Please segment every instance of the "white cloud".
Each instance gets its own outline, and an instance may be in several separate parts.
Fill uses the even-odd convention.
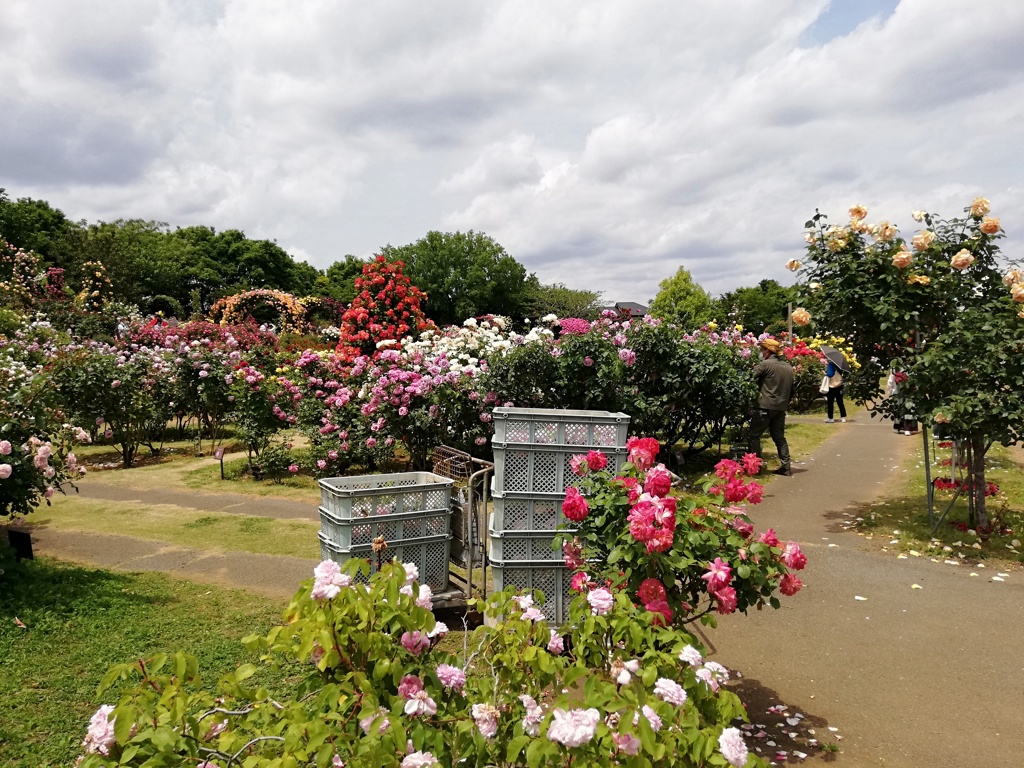
[[[7,0],[0,9],[0,184],[12,194],[47,198],[74,218],[147,217],[182,225],[203,223],[271,238],[323,267],[346,252],[366,255],[385,243],[405,244],[433,228],[487,231],[543,280],[602,290],[612,299],[646,301],[681,263],[714,293],[769,276],[786,280],[782,263],[801,248],[801,225],[817,205],[837,218],[855,201],[908,228],[913,207],[954,214],[978,193],[990,197],[1010,234],[1024,226],[1021,162],[1016,156],[1024,82],[1017,43],[1024,31],[1024,5],[1001,3],[998,18],[984,19],[976,7],[950,0],[904,0],[888,15],[894,0],[877,0],[852,19],[821,0],[571,3],[567,1],[376,3],[314,1],[284,5],[270,0],[121,0],[98,9],[68,0]]]

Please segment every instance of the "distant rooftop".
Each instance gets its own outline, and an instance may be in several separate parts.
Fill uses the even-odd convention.
[[[650,307],[633,302],[616,302],[614,305],[600,308],[603,310],[610,310],[622,313],[627,313],[632,317],[642,317],[648,314]]]

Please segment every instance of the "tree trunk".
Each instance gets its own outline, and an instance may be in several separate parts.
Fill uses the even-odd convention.
[[[989,522],[986,505],[986,498],[985,459],[987,448],[985,436],[977,434],[971,434],[972,464],[969,475],[970,491],[973,495],[978,527],[989,527]]]

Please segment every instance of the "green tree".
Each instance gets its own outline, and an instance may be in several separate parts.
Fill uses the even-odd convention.
[[[527,316],[536,319],[553,313],[560,318],[575,317],[591,320],[597,319],[600,312],[600,292],[570,288],[561,283],[542,284],[534,279],[531,286],[527,307]]]
[[[291,288],[289,292],[297,296],[304,296],[317,295],[317,282],[323,275],[323,271],[309,264],[308,262],[293,262],[291,278]]]
[[[389,261],[404,261],[408,277],[427,294],[426,309],[428,316],[440,325],[461,323],[466,318],[489,314],[503,315],[512,318],[521,318],[525,315],[529,294],[529,277],[525,268],[505,251],[503,247],[485,234],[472,231],[449,233],[432,231],[415,243],[399,247],[385,246],[381,252]]]
[[[694,282],[688,270],[681,266],[674,275],[661,281],[659,292],[651,304],[651,315],[673,323],[685,329],[695,328],[712,318],[712,303],[709,294],[698,284]]]
[[[756,334],[763,333],[774,325],[787,322],[789,303],[795,300],[796,292],[794,288],[783,286],[773,279],[763,279],[755,287],[741,287],[721,295],[713,304],[713,312],[715,319],[741,325],[744,329]]]
[[[355,279],[361,276],[365,261],[351,254],[346,254],[344,258],[331,264],[317,281],[316,290],[317,294],[335,299],[349,305],[356,296]]]
[[[52,261],[54,244],[62,239],[75,225],[67,219],[63,212],[53,207],[46,201],[20,197],[17,201],[11,201],[3,188],[0,188],[0,237],[17,247],[33,251],[46,260]]]
[[[863,364],[862,374],[851,381],[851,391],[859,401],[873,401],[878,412],[899,420],[909,412],[926,422],[941,424],[951,435],[968,442],[974,454],[968,484],[975,511],[974,525],[989,525],[985,496],[985,454],[994,442],[1011,444],[1024,438],[1024,312],[1019,314],[1010,296],[1024,303],[1024,277],[1017,270],[1002,276],[998,240],[1003,236],[998,219],[987,217],[989,201],[979,198],[966,210],[967,217],[944,220],[930,214],[919,215],[924,228],[912,238],[913,250],[887,221],[871,227],[864,223],[865,210],[855,206],[849,225],[827,227],[825,215],[818,213],[809,221],[807,264],[803,266],[805,299],[817,325],[846,338]],[[905,378],[891,395],[883,394],[880,383],[892,369]]]

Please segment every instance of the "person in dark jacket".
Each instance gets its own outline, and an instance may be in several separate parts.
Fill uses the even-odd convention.
[[[842,372],[833,362],[828,361],[826,372],[828,379],[829,389],[826,395],[826,410],[827,416],[825,423],[834,423],[834,406],[838,404],[841,420],[845,424],[847,415],[843,397],[844,383]]]
[[[785,437],[785,425],[786,415],[793,392],[794,374],[792,366],[780,356],[781,344],[774,339],[766,338],[760,344],[763,359],[753,370],[753,376],[759,387],[758,409],[751,421],[748,448],[760,458],[762,453],[761,436],[768,431],[775,445],[781,463],[775,474],[792,476],[791,461],[788,443]]]

